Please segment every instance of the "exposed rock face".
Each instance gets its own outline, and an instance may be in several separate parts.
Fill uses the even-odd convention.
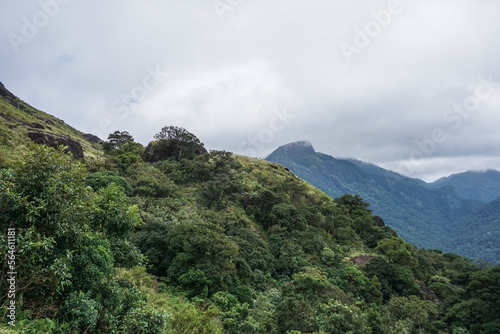
[[[364,265],[364,264],[369,262],[373,257],[372,255],[366,255],[362,256],[357,256],[350,259],[354,264],[359,266]]]
[[[59,137],[55,137],[54,135],[45,133],[37,132],[29,132],[28,135],[33,142],[55,148],[62,145],[68,147],[64,152],[70,153],[77,159],[83,158],[84,154],[83,153],[83,149],[80,143],[73,139],[67,136]]]
[[[438,297],[433,291],[430,287],[418,281],[415,281],[415,283],[419,286],[421,290],[424,294],[425,299],[434,302],[440,302],[439,298]]]
[[[34,122],[34,123],[29,124],[32,128],[39,129],[45,129],[45,127],[39,123]]]
[[[384,227],[385,225],[385,223],[382,218],[376,215],[374,215],[373,218],[378,227]]]
[[[15,99],[16,101],[16,98],[11,92],[6,89],[4,85],[0,82],[0,96],[1,96],[7,99],[11,104]]]
[[[97,143],[101,143],[104,141],[102,140],[98,137],[94,135],[90,134],[84,134],[84,137],[90,142]]]

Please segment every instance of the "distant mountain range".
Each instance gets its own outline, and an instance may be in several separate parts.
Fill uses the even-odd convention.
[[[459,197],[466,199],[474,199],[485,203],[490,202],[496,199],[500,196],[500,171],[496,170],[487,170],[485,171],[470,171],[451,175],[447,177],[444,177],[434,182],[429,184],[429,188],[436,189],[446,187],[452,187],[457,193]]]
[[[352,159],[338,159],[328,155],[316,152],[311,144],[305,140],[281,146],[265,159],[287,167],[297,175],[334,198],[347,194],[359,194],[370,204],[370,208],[409,242],[424,248],[438,249],[494,263],[500,263],[500,198],[500,172],[495,170],[483,172],[469,172],[452,175],[429,184],[421,180],[407,177],[384,169],[372,164]]]

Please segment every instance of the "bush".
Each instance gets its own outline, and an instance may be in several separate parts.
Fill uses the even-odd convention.
[[[167,333],[167,316],[164,312],[155,310],[150,307],[145,307],[143,308],[135,308],[129,311],[126,315],[123,321],[123,325],[122,329],[124,334],[140,334],[144,333],[153,334],[163,334]]]
[[[144,166],[137,166],[127,172],[131,178],[135,196],[159,198],[171,196],[176,192],[177,187],[172,180],[168,179],[167,176],[158,169],[152,166],[142,165]]]
[[[92,332],[95,327],[96,327],[99,315],[100,304],[96,301],[89,297],[90,296],[80,291],[71,293],[67,299],[61,311],[65,314],[66,321],[70,323],[74,333]]]
[[[124,193],[128,196],[132,195],[133,189],[127,180],[122,177],[118,176],[115,172],[108,171],[106,172],[99,172],[93,173],[87,176],[85,180],[87,185],[91,187],[95,191],[99,190],[99,189],[107,186],[112,183],[116,183]]]

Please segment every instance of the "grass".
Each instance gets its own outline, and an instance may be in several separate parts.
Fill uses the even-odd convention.
[[[0,165],[16,160],[24,153],[28,151],[32,141],[28,138],[28,132],[32,131],[44,133],[53,135],[57,137],[62,136],[68,136],[79,142],[82,146],[85,158],[95,158],[100,159],[103,155],[99,144],[90,142],[83,136],[84,134],[57,118],[30,106],[19,99],[15,102],[19,107],[13,106],[4,98],[0,96]],[[44,129],[35,128],[37,124],[42,125]]]

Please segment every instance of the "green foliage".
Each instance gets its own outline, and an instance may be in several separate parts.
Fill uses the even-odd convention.
[[[210,307],[205,311],[203,311],[191,304],[187,303],[181,303],[173,307],[172,315],[168,322],[168,329],[169,333],[176,334],[198,333],[203,334],[223,334],[222,328],[213,320],[220,314],[218,308]]]
[[[129,166],[135,163],[142,162],[141,153],[142,155],[143,148],[141,144],[135,142],[132,136],[126,131],[120,132],[121,131],[116,131],[108,135],[108,141],[103,144],[103,148],[106,154],[112,157],[112,161],[114,161],[122,171],[126,169]]]
[[[16,262],[17,277],[16,282],[22,290],[23,308],[26,312],[64,318],[72,327],[74,332],[98,330],[104,320],[98,314],[116,315],[118,308],[110,306],[115,297],[101,295],[100,291],[106,290],[113,281],[112,267],[126,262],[116,250],[118,244],[128,259],[135,250],[138,262],[142,257],[130,243],[126,252],[122,246],[127,244],[130,232],[141,223],[137,207],[129,206],[118,185],[112,184],[95,192],[85,186],[85,175],[83,169],[77,164],[69,162],[63,152],[37,145],[33,152],[7,170],[0,171],[0,225],[2,229],[16,228],[16,253],[20,260]],[[5,259],[8,255],[6,235],[2,235],[0,257]],[[4,266],[2,277],[2,291],[6,290],[6,270]],[[4,301],[8,294],[1,294]]]
[[[106,279],[110,277],[114,260],[110,247],[109,241],[105,239],[88,236],[73,253],[72,258],[71,265],[75,273],[79,274],[72,277],[72,285],[75,290],[80,291],[92,291],[100,287],[101,283]]]
[[[201,196],[203,200],[208,207],[220,210],[227,206],[231,201],[237,198],[237,196],[241,191],[241,185],[237,182],[231,179],[229,175],[217,175],[211,180],[206,182],[201,190]]]
[[[135,165],[127,170],[127,175],[131,180],[134,190],[134,196],[147,197],[162,198],[171,196],[175,194],[177,187],[172,180],[169,179],[166,175],[156,168],[145,165]]]
[[[303,230],[306,226],[306,222],[305,220],[295,206],[289,204],[281,203],[273,206],[269,215],[270,221],[270,225],[277,225],[283,228],[286,228],[290,230]]]
[[[211,280],[206,277],[205,273],[201,270],[190,269],[188,272],[179,276],[178,280],[181,286],[188,292],[188,296],[192,297],[195,296],[200,295],[205,298],[207,298],[208,291],[207,288],[209,286],[213,283]]]
[[[387,256],[390,262],[403,266],[410,265],[414,259],[413,254],[414,250],[412,245],[407,243],[403,239],[394,237],[392,238],[379,240],[376,250]]]
[[[181,161],[183,159],[193,159],[197,156],[206,152],[203,144],[195,135],[180,127],[170,126],[165,126],[153,137],[157,140],[150,143],[144,152],[142,157],[145,161],[152,162],[167,160],[172,157],[177,161]]]
[[[212,293],[216,288],[226,287],[231,284],[234,267],[234,260],[238,254],[238,246],[225,235],[219,226],[205,222],[194,222],[175,224],[170,224],[155,222],[151,222],[136,236],[136,242],[139,248],[147,255],[156,275],[167,276],[180,284],[180,277],[183,277],[183,282],[187,283],[194,274],[202,272],[206,275],[206,284]],[[192,270],[196,270],[187,276],[182,276]]]
[[[389,227],[377,227],[367,205],[359,196],[346,196],[334,201],[296,177],[283,167],[219,151],[202,154],[191,160],[174,158],[152,164],[133,164],[122,174],[134,189],[133,197],[127,197],[118,182],[105,180],[119,175],[100,171],[89,177],[78,164],[69,163],[61,152],[40,148],[32,156],[0,172],[0,223],[3,229],[14,225],[23,261],[19,266],[21,286],[28,286],[22,292],[22,311],[18,325],[41,332],[180,333],[402,333],[467,331],[473,333],[497,329],[498,269],[479,266],[458,255],[415,248],[401,239]],[[0,237],[2,259],[8,257],[7,234]],[[430,302],[423,298],[437,300],[432,290],[442,301]],[[7,289],[4,276],[1,289]],[[120,150],[119,143],[110,150]],[[147,263],[147,269],[136,264]]]
[[[208,155],[204,168],[201,171],[201,163],[194,166],[198,168],[193,171],[202,179],[207,179],[201,189],[201,197],[206,206],[220,210],[227,206],[228,204],[237,200],[242,190],[242,186],[240,182],[236,177],[237,173],[241,168],[241,164],[232,157],[230,152],[220,151],[211,151]],[[202,161],[200,158],[198,161]]]
[[[61,310],[65,315],[66,321],[70,323],[72,331],[76,333],[85,332],[92,332],[97,325],[100,307],[99,303],[88,296],[88,295],[80,291],[71,293],[66,300],[64,305]]]
[[[446,321],[456,326],[457,325],[462,326],[468,329],[472,329],[473,333],[479,332],[479,327],[488,324],[486,327],[492,328],[496,327],[491,324],[500,324],[500,266],[496,266],[485,271],[480,272],[474,276],[472,280],[467,287],[466,294],[471,297],[452,306],[446,315]]]
[[[104,151],[108,154],[114,154],[114,155],[127,152],[133,152],[137,150],[137,145],[134,141],[133,137],[126,131],[120,132],[121,131],[116,131],[108,135],[108,141],[103,144]]]
[[[161,334],[167,334],[167,325],[166,318],[165,314],[150,307],[145,308],[136,308],[129,311],[125,317],[123,321],[123,328],[122,326],[123,333],[138,334],[142,333]]]
[[[368,209],[369,204],[365,202],[361,196],[357,194],[353,196],[348,194],[347,194],[335,199],[335,202],[342,205],[347,208],[348,211],[350,215],[363,214],[364,211]]]
[[[128,196],[132,195],[133,189],[127,180],[122,177],[118,176],[115,172],[108,171],[106,172],[98,172],[87,175],[85,179],[87,185],[91,187],[95,191],[99,190],[99,189],[107,186],[112,183],[115,183],[120,186],[121,190]]]
[[[397,325],[397,321],[404,321],[411,326],[411,329],[421,328],[430,324],[434,318],[438,317],[438,310],[436,305],[429,301],[424,301],[414,296],[408,297],[397,297],[391,300],[389,307],[392,317],[392,322],[396,321],[395,327]]]
[[[372,280],[374,276],[377,276],[377,280],[380,285],[376,285],[380,287],[379,290],[383,293],[384,300],[388,300],[395,295],[409,296],[411,295],[422,296],[422,292],[419,287],[415,283],[415,279],[412,273],[408,268],[402,267],[392,263],[390,263],[380,257],[375,257],[370,260],[370,262],[364,265],[364,271]]]

